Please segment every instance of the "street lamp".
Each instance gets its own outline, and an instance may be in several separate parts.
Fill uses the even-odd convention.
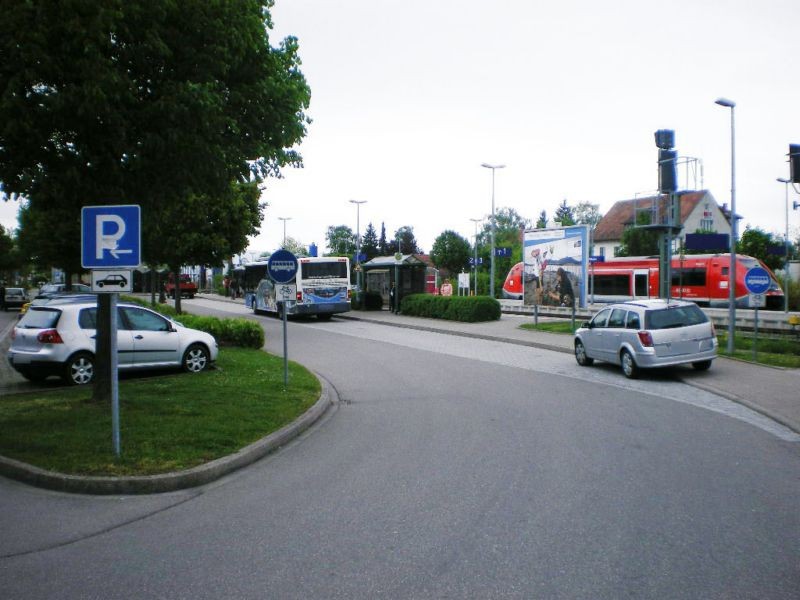
[[[368,201],[360,201],[351,199],[349,202],[355,204],[357,208],[357,224],[356,239],[357,243],[356,260],[356,282],[358,289],[359,295],[361,291],[361,286],[360,251],[361,247],[360,228],[360,205],[365,203]]]
[[[471,218],[470,220],[475,223],[475,232],[474,255],[474,261],[473,265],[474,277],[474,292],[477,297],[477,266],[478,262],[477,255],[478,231],[478,224],[483,220],[479,218],[477,219]]]
[[[729,285],[729,318],[727,348],[729,355],[734,353],[734,343],[736,308],[736,254],[737,226],[735,186],[735,121],[734,110],[736,105],[734,101],[723,98],[718,98],[715,103],[726,108],[730,108],[731,122],[731,223],[730,250]]]
[[[784,296],[784,311],[788,313],[790,283],[791,275],[789,265],[789,248],[790,244],[789,239],[789,195],[788,190],[791,180],[786,178],[777,178],[776,181],[785,184],[785,264],[786,282]]]
[[[495,298],[495,170],[505,168],[505,165],[491,165],[487,163],[482,163],[481,166],[492,170],[492,200],[491,223],[491,244],[490,267],[490,297]]]
[[[278,219],[283,221],[283,247],[285,250],[286,244],[286,221],[290,220],[293,218],[291,217],[278,217]]]

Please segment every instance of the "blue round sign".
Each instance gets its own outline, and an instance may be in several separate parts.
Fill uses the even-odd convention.
[[[298,261],[294,254],[286,250],[278,250],[270,256],[268,261],[267,270],[270,277],[274,282],[283,284],[292,282],[295,278],[298,270]]]
[[[747,289],[751,294],[764,294],[769,289],[771,282],[770,276],[767,270],[761,267],[753,267],[746,272],[744,282]]]

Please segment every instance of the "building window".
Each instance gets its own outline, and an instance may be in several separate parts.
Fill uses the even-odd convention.
[[[713,219],[705,219],[705,218],[700,220],[700,229],[704,231],[712,231],[714,226],[714,224]]]

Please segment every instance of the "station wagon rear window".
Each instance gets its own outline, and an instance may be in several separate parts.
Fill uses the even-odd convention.
[[[692,303],[691,305],[670,307],[665,309],[648,311],[645,313],[646,329],[653,330],[683,327],[707,322],[708,318],[702,310]]]

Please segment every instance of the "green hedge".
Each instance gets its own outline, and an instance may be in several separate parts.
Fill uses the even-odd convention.
[[[485,296],[452,296],[448,297],[425,294],[413,294],[403,298],[401,302],[401,313],[407,315],[466,322],[479,322],[495,320],[500,320],[501,310],[498,300]]]
[[[367,291],[354,295],[351,304],[351,308],[354,310],[381,310],[383,306],[383,299],[380,293],[372,291]]]
[[[204,331],[214,336],[218,344],[260,349],[265,343],[264,331],[257,322],[242,318],[229,318],[221,319],[216,317],[195,315],[186,313],[178,314],[171,304],[160,304],[152,305],[147,301],[137,297],[125,296],[123,300],[141,305],[156,311],[178,322],[187,327]]]

